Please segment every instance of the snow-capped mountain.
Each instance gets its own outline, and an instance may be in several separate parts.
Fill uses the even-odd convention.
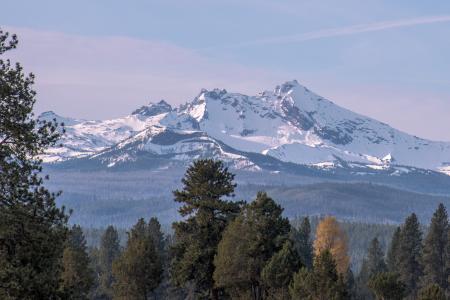
[[[61,141],[62,147],[52,148],[44,157],[45,162],[56,162],[74,158],[100,160],[105,166],[110,167],[137,161],[144,156],[147,160],[162,158],[176,162],[189,162],[198,157],[211,157],[227,161],[236,169],[260,170],[264,168],[264,160],[323,169],[333,169],[343,165],[374,170],[386,170],[394,167],[398,171],[408,172],[410,167],[443,172],[450,175],[450,143],[430,141],[406,134],[383,123],[347,110],[321,97],[294,81],[290,81],[278,86],[272,91],[265,91],[254,97],[217,89],[210,91],[204,90],[190,102],[173,109],[166,101],[141,107],[126,117],[104,121],[91,121],[63,118],[51,113],[44,113],[43,118],[55,118],[65,123],[66,133]]]

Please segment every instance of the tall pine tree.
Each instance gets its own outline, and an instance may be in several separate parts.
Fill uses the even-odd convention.
[[[56,121],[35,120],[33,113],[36,93],[33,89],[34,78],[33,74],[25,75],[20,64],[13,64],[3,57],[6,52],[16,47],[18,42],[16,36],[11,36],[0,30],[0,283],[0,299],[49,299],[58,297],[59,283],[61,268],[61,258],[67,231],[67,217],[63,209],[56,208],[55,195],[44,188],[40,155],[49,147],[55,145],[60,135]]]
[[[302,268],[299,272],[295,274],[292,282],[289,288],[292,299],[312,299],[323,300],[327,299],[340,300],[349,299],[349,295],[344,280],[343,275],[338,272],[335,260],[329,249],[324,249],[315,257],[313,269],[309,271],[305,268]]]
[[[74,225],[70,230],[63,254],[63,271],[61,275],[61,282],[62,280],[61,288],[66,299],[88,299],[88,295],[94,283],[94,271],[91,269],[89,257],[87,252],[86,243],[82,230],[80,226]]]
[[[396,272],[398,267],[399,261],[399,248],[400,242],[401,228],[397,227],[392,237],[391,241],[390,246],[387,253],[387,267],[390,272]]]
[[[110,225],[106,229],[101,238],[100,247],[98,252],[99,270],[99,286],[97,294],[99,299],[112,299],[113,293],[112,286],[114,282],[112,271],[112,266],[114,261],[119,257],[121,252],[119,236],[117,231],[114,227]]]
[[[162,263],[158,253],[158,250],[150,234],[150,231],[145,221],[141,218],[134,226],[129,234],[127,245],[120,257],[113,262],[113,275],[115,279],[113,286],[114,299],[132,300],[149,299],[154,291],[161,283],[163,271],[162,267]]]
[[[289,294],[289,285],[292,280],[294,274],[300,269],[301,265],[300,258],[295,248],[290,240],[286,240],[281,250],[274,254],[262,270],[261,276],[269,295],[271,299],[288,300],[290,299]]]
[[[450,271],[447,262],[450,258],[447,252],[448,242],[448,233],[449,229],[448,216],[447,212],[442,202],[438,207],[433,216],[431,222],[427,235],[424,242],[423,255],[422,259],[424,274],[421,279],[421,283],[423,287],[433,284],[437,284],[445,291],[448,287],[448,279],[450,275]]]
[[[213,276],[215,267],[213,262],[222,233],[226,226],[240,211],[240,204],[222,199],[233,195],[235,186],[233,174],[229,172],[222,162],[209,159],[196,160],[188,169],[182,181],[183,189],[174,191],[175,201],[182,204],[179,211],[184,220],[173,224],[175,242],[172,249],[173,258],[171,268],[172,278],[177,285],[185,285],[191,282],[195,287],[198,299],[205,297],[217,300],[219,291],[215,287]]]
[[[375,295],[377,300],[401,300],[405,295],[405,291],[406,289],[404,284],[399,279],[397,273],[387,272],[383,272],[372,276],[368,283],[369,288],[372,290]]]
[[[399,242],[398,255],[398,265],[397,270],[400,280],[405,284],[407,293],[408,296],[414,299],[417,295],[420,279],[422,275],[421,254],[422,256],[422,233],[420,229],[420,225],[418,221],[417,217],[414,213],[407,217],[401,229]]]
[[[313,247],[311,235],[311,227],[310,222],[308,217],[304,217],[298,229],[292,228],[290,235],[290,239],[293,241],[301,260],[302,264],[311,270],[313,263]]]
[[[369,290],[367,285],[370,278],[380,273],[388,271],[384,259],[384,254],[379,242],[377,238],[374,238],[371,242],[367,252],[367,256],[363,261],[362,267],[359,275],[357,279],[357,291],[359,298],[366,299],[373,299],[372,294]]]
[[[290,229],[290,225],[288,219],[282,216],[283,209],[272,199],[265,193],[259,192],[255,200],[245,207],[239,216],[227,227],[219,244],[217,256],[214,261],[216,268],[214,276],[217,286],[224,288],[234,297],[260,299],[264,295],[266,288],[262,279],[262,271],[272,256],[282,248],[284,242],[287,240]]]

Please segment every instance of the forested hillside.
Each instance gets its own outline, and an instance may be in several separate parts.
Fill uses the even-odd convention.
[[[331,182],[318,183],[307,178],[290,178],[287,185],[275,176],[272,181],[259,178],[256,173],[253,180],[257,184],[249,184],[247,178],[238,173],[236,177],[237,186],[235,199],[249,199],[262,190],[266,192],[285,208],[284,215],[291,219],[305,215],[321,215],[330,213],[342,220],[360,221],[368,223],[400,223],[410,212],[417,212],[419,219],[424,222],[430,218],[436,205],[441,202],[450,207],[450,197],[436,196],[411,192],[381,185],[358,182],[353,183]],[[62,195],[57,199],[58,203],[74,210],[71,221],[86,227],[105,227],[109,224],[115,224],[119,227],[128,228],[143,214],[152,214],[161,220],[163,227],[170,227],[171,222],[178,219],[177,206],[170,192],[180,186],[181,172],[158,172],[144,171],[122,172],[58,172],[50,171],[51,181],[45,184],[53,191],[62,190]]]

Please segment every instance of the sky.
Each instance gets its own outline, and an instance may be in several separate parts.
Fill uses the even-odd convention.
[[[330,1],[204,0],[163,0],[159,1],[143,0],[124,1],[108,0],[85,0],[71,1],[49,0],[0,0],[0,28],[19,35],[20,47],[9,53],[8,58],[21,62],[25,69],[36,74],[36,89],[38,93],[36,112],[51,110],[63,116],[91,119],[107,119],[125,115],[142,105],[164,99],[175,106],[191,100],[203,89],[224,88],[232,92],[256,94],[293,79],[322,96],[346,108],[387,123],[396,128],[429,139],[450,141],[450,0],[425,1],[341,0]]]

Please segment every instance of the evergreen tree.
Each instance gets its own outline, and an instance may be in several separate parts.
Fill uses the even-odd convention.
[[[422,235],[417,217],[414,213],[407,217],[401,231],[398,252],[399,250],[399,260],[397,268],[400,280],[405,284],[408,297],[416,298],[420,278],[422,275],[421,259],[422,249]]]
[[[293,279],[289,286],[289,292],[292,299],[304,299],[313,300],[318,298],[315,297],[316,293],[314,274],[312,270],[308,270],[306,267],[302,267],[298,272],[294,274]]]
[[[377,300],[400,300],[404,298],[405,292],[405,285],[398,279],[398,275],[394,273],[390,272],[383,272],[375,275],[369,280],[368,285],[375,295]]]
[[[448,233],[449,229],[448,216],[447,212],[443,204],[441,203],[432,217],[428,233],[424,241],[423,256],[422,260],[423,264],[424,275],[421,279],[422,286],[428,286],[432,284],[438,284],[445,291],[448,287],[448,279],[450,275],[450,270],[447,262],[450,258],[447,252],[448,242]]]
[[[161,225],[157,218],[155,217],[150,218],[150,219],[148,223],[148,227],[149,233],[153,240],[160,256],[162,259],[165,255],[165,244],[164,235],[161,230]]]
[[[94,279],[93,269],[91,269],[89,257],[87,253],[86,242],[82,230],[80,226],[74,225],[70,231],[66,242],[66,246],[63,253],[63,271],[61,275],[61,282],[62,280],[61,288],[66,299],[88,299],[88,295],[93,285]]]
[[[96,300],[103,300],[112,299],[110,298],[102,297],[100,293],[100,286],[99,277],[101,273],[100,269],[99,256],[99,249],[96,247],[91,247],[89,248],[88,249],[88,254],[90,265],[91,270],[93,270],[93,284],[90,292],[88,296],[89,299]]]
[[[418,300],[444,300],[448,299],[446,298],[444,290],[437,284],[431,284],[419,290],[419,293]]]
[[[299,272],[295,274],[289,289],[292,299],[300,299],[323,300],[328,299],[333,300],[348,299],[349,297],[344,280],[343,275],[338,273],[336,263],[333,256],[329,250],[325,249],[316,256],[314,263],[313,270],[309,272],[306,268],[302,268]]]
[[[292,228],[290,235],[290,239],[294,241],[294,244],[300,257],[301,263],[309,269],[311,269],[313,264],[313,246],[311,236],[311,227],[310,222],[308,217],[304,217],[301,224],[298,229]]]
[[[112,299],[113,295],[112,287],[114,280],[112,273],[112,267],[113,263],[120,255],[120,243],[119,236],[117,231],[114,227],[110,225],[106,229],[101,238],[100,247],[98,252],[99,268],[99,286],[97,296],[100,299]]]
[[[222,162],[209,159],[195,161],[188,169],[182,181],[184,189],[174,191],[175,201],[183,204],[179,210],[181,216],[185,218],[184,220],[173,224],[175,242],[172,249],[172,256],[171,275],[174,282],[178,285],[182,286],[190,283],[194,284],[198,299],[205,296],[216,300],[219,292],[214,286],[213,274],[215,269],[213,261],[217,251],[217,246],[221,238],[223,231],[228,223],[239,213],[241,204],[225,200],[221,198],[232,196],[235,188],[234,175],[229,172]]]
[[[148,223],[148,226],[150,235],[155,243],[163,268],[162,282],[154,292],[156,299],[166,299],[172,296],[173,292],[180,292],[172,288],[174,288],[171,284],[170,280],[169,267],[169,258],[167,254],[167,241],[164,235],[161,230],[161,225],[156,217],[151,217]]]
[[[290,230],[290,225],[288,219],[282,217],[283,209],[272,199],[265,194],[260,192],[254,201],[248,205],[234,221],[227,227],[219,244],[217,256],[214,261],[216,268],[214,275],[214,279],[218,287],[225,288],[228,293],[234,298],[244,298],[261,299],[266,291],[261,275],[263,268],[274,254],[281,250],[283,244],[288,238],[288,234]]]
[[[35,77],[31,74],[26,77],[20,64],[13,65],[10,61],[3,59],[5,53],[17,46],[18,41],[15,35],[11,36],[0,30],[0,283],[0,299],[50,299],[58,296],[61,261],[67,230],[67,216],[63,210],[55,206],[55,194],[48,191],[43,185],[44,179],[41,175],[42,169],[40,156],[49,147],[55,145],[60,135],[56,121],[35,120],[33,113],[36,92],[32,89]]]
[[[315,255],[317,256],[325,250],[329,250],[333,256],[335,260],[337,267],[338,272],[344,276],[347,272],[349,267],[348,244],[348,238],[344,231],[342,230],[337,221],[334,217],[325,217],[318,225],[316,231],[316,238],[314,242],[314,247]]]
[[[378,240],[378,238],[374,238],[371,242],[371,243],[368,249],[366,264],[367,262],[367,269],[370,277],[371,276],[372,276],[379,273],[387,271],[387,267],[384,260],[384,253]]]
[[[372,295],[367,286],[368,280],[375,275],[387,271],[386,265],[384,261],[384,254],[379,243],[378,238],[374,238],[371,242],[367,252],[367,257],[364,259],[362,267],[357,281],[359,298],[372,299]]]
[[[113,284],[113,289],[114,299],[133,300],[147,299],[158,286],[162,279],[162,266],[158,251],[152,238],[150,235],[150,231],[143,219],[140,219],[134,226],[129,234],[127,245],[120,257],[113,262],[112,270],[115,281]]]
[[[401,229],[402,228],[398,227],[397,228],[393,235],[387,255],[387,267],[390,272],[396,272],[398,267],[399,261],[399,249],[400,241]]]
[[[288,288],[293,276],[296,271],[300,269],[301,264],[300,259],[291,241],[290,240],[286,240],[281,250],[274,254],[262,270],[262,279],[269,292],[270,297],[273,299],[290,299]]]

